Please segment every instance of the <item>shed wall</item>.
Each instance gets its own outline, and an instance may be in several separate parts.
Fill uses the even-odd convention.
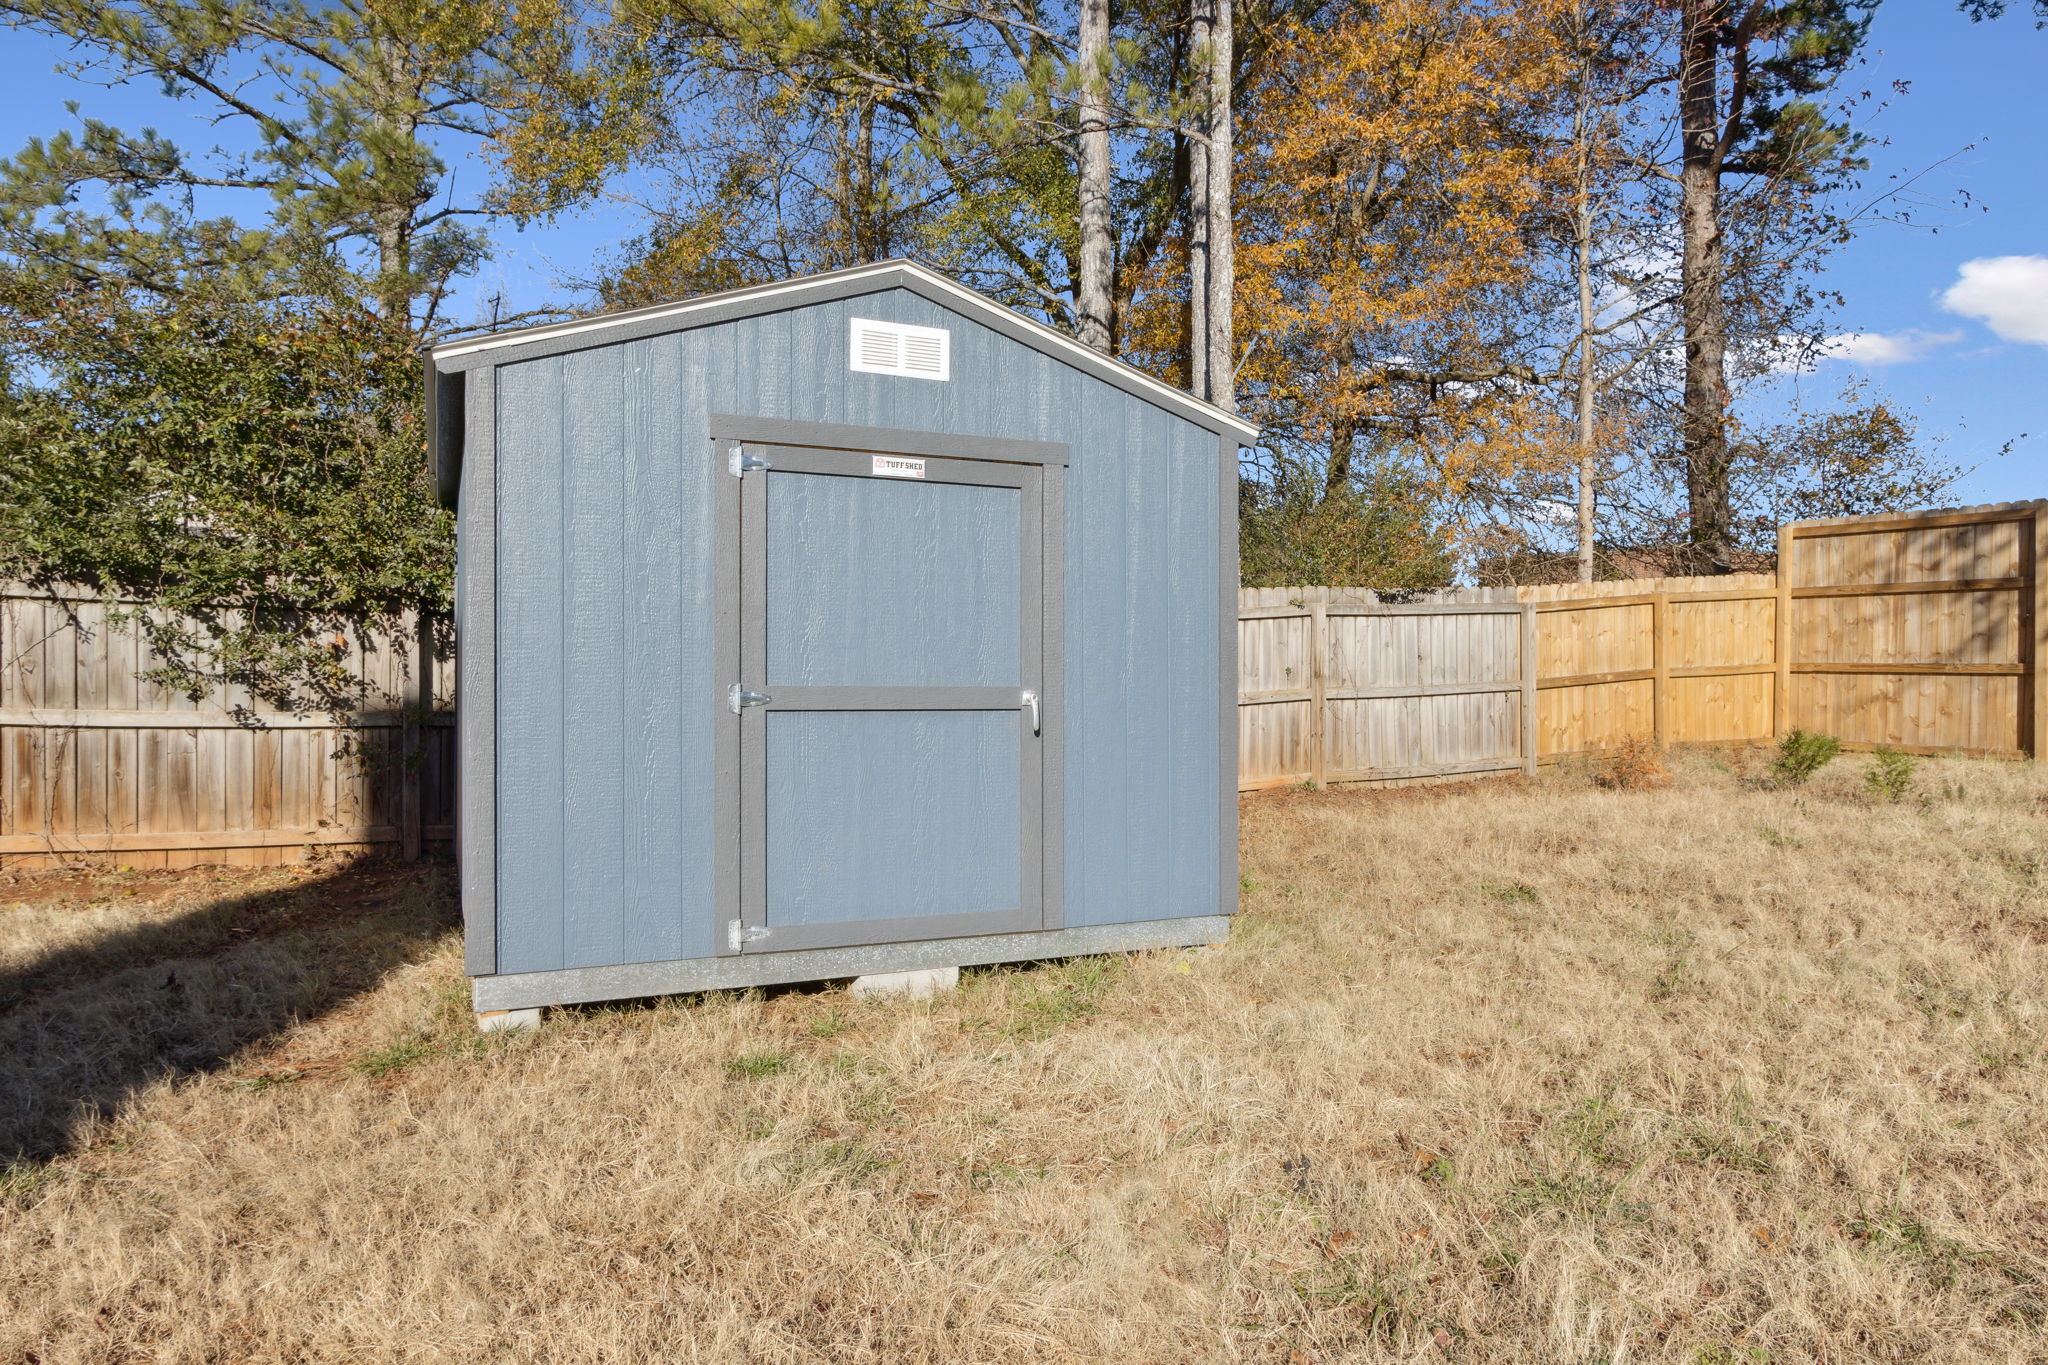
[[[496,370],[497,971],[511,973],[701,957],[717,950],[713,887],[713,745],[722,680],[712,660],[716,479],[707,425],[711,412],[1066,443],[1064,903],[1070,927],[1214,914],[1218,901],[1223,775],[1219,736],[1221,516],[1216,435],[904,289],[888,291],[501,367]],[[845,350],[852,316],[950,328],[953,378],[944,383],[849,372]]]

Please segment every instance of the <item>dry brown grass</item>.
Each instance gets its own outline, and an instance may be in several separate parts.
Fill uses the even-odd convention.
[[[1228,948],[975,973],[951,999],[855,1006],[841,991],[730,996],[552,1015],[539,1035],[482,1040],[469,1033],[442,885],[385,872],[352,874],[353,914],[318,916],[335,883],[292,891],[278,873],[119,897],[117,879],[2,911],[0,980],[40,983],[0,1015],[0,1083],[56,1094],[106,1056],[139,1088],[105,1123],[63,1130],[68,1154],[16,1168],[0,1217],[0,1360],[815,1361],[1348,1361],[2023,1361],[2048,1356],[2048,1108],[2042,1104],[2048,775],[2022,765],[1928,763],[1919,801],[1875,802],[1847,759],[1795,793],[1743,780],[1760,758],[1685,758],[1669,790],[1604,791],[1581,769],[1514,783],[1391,794],[1291,794],[1246,804],[1246,911]],[[172,966],[139,930],[251,891],[276,890],[269,931],[195,948],[174,971],[243,1023],[215,1032],[191,1010],[147,1016],[191,1054],[154,1081],[102,1001],[136,1001]],[[376,969],[374,990],[325,979],[351,962]]]

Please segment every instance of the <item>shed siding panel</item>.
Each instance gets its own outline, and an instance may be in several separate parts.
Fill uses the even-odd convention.
[[[628,467],[621,414],[626,348],[616,347],[574,354],[564,359],[563,460],[562,477],[565,523],[562,621],[565,638],[562,686],[564,766],[564,961],[568,967],[604,965],[625,960],[623,887],[625,747],[623,743],[625,572],[623,473]]]
[[[497,681],[498,846],[498,971],[511,973],[563,967],[563,733],[569,699],[564,693],[562,466],[563,363],[551,361],[503,368],[499,373],[497,449],[498,490]]]
[[[710,866],[713,788],[709,773],[717,712],[703,700],[716,695],[710,628],[712,606],[711,561],[700,549],[713,542],[714,461],[701,443],[682,436],[704,407],[707,387],[702,340],[687,334],[653,339],[628,348],[624,413],[627,448],[624,527],[628,601],[622,650],[625,690],[625,961],[662,961],[704,952],[713,939],[712,886],[702,870]]]

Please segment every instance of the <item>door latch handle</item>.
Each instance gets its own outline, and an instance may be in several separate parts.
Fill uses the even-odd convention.
[[[1039,697],[1035,691],[1024,690],[1021,697],[1020,707],[1030,712],[1032,734],[1036,736],[1042,734]]]
[[[734,682],[728,690],[728,707],[735,714],[739,714],[744,708],[768,705],[773,698],[768,694],[745,690],[740,684]]]

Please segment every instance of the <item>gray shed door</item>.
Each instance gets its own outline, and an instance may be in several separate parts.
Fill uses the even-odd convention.
[[[776,951],[1011,931],[1042,927],[1042,821],[1043,712],[1043,473],[1035,466],[749,444],[771,467],[743,475],[740,504],[740,893],[745,951]]]

